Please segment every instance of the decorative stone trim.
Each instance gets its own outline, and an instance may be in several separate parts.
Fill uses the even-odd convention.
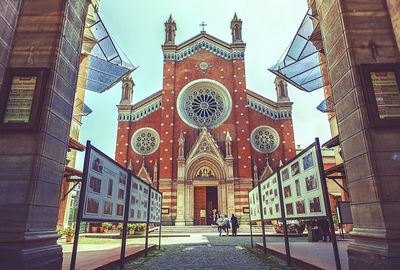
[[[162,98],[160,95],[160,97],[152,101],[141,106],[130,112],[131,111],[120,111],[118,116],[118,120],[121,121],[128,121],[135,122],[147,116],[157,110],[161,108],[162,108]]]
[[[185,59],[203,49],[215,54],[220,57],[227,60],[238,59],[244,59],[245,53],[243,48],[238,48],[228,49],[206,38],[202,38],[196,42],[189,45],[177,51],[170,51],[164,50],[164,61],[181,61]]]
[[[251,140],[251,144],[254,149],[259,152],[265,154],[271,153],[276,150],[279,145],[280,140],[278,132],[273,128],[269,126],[262,125],[255,128],[252,132],[250,136]]]
[[[274,108],[271,106],[267,104],[261,102],[248,96],[247,99],[247,106],[252,109],[256,111],[269,117],[270,118],[275,120],[280,119],[289,119],[293,116],[291,110],[282,110]]]

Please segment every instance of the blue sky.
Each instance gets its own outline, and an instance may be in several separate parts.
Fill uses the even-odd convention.
[[[177,25],[176,40],[178,44],[198,34],[201,30],[200,24],[203,20],[207,25],[206,32],[227,42],[231,42],[230,22],[236,12],[238,16],[243,22],[242,36],[246,46],[246,80],[247,88],[275,101],[276,97],[273,83],[274,77],[267,69],[275,64],[282,55],[292,40],[307,10],[306,0],[282,0],[278,1],[264,0],[205,0],[201,1],[181,0],[148,0],[144,1],[122,0],[101,0],[100,9],[100,15],[113,39],[124,52],[134,65],[140,67],[132,74],[135,85],[133,98],[136,102],[161,89],[162,83],[162,68],[163,64],[161,46],[165,40],[164,23],[171,13]],[[80,141],[84,143],[90,139],[94,145],[110,156],[114,157],[117,127],[117,108],[121,95],[121,85],[118,84],[103,94],[98,94],[88,91],[85,102],[94,112],[83,119]],[[320,137],[320,141],[324,142],[330,138],[330,134],[327,116],[315,109],[324,98],[322,89],[309,93],[303,92],[289,85],[289,96],[293,104],[293,119],[296,143],[305,146],[313,142],[315,137]],[[78,167],[81,167],[82,156],[78,160]]]

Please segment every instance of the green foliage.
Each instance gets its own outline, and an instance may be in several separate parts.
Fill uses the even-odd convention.
[[[67,227],[65,227],[63,231],[63,234],[66,235],[70,236],[74,235],[75,231],[75,229],[69,226]]]
[[[338,225],[339,224],[338,215],[337,213],[332,213],[332,217],[334,224]]]
[[[61,225],[57,225],[56,227],[56,231],[58,235],[62,235],[64,230],[64,227]]]
[[[120,232],[120,234],[123,230],[123,224],[119,223],[121,224],[118,224],[117,228]]]
[[[137,224],[132,223],[128,223],[127,227],[128,231],[135,230],[136,228],[135,224],[136,225]]]
[[[103,222],[102,224],[102,228],[105,229],[112,229],[112,223],[107,222]]]
[[[139,231],[140,232],[145,231],[146,225],[147,224],[135,224],[136,226],[135,227],[135,231]]]

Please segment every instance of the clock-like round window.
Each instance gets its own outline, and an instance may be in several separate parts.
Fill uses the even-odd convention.
[[[131,146],[134,151],[138,154],[143,155],[148,155],[153,153],[158,149],[160,142],[160,138],[158,132],[151,128],[141,128],[134,133],[131,139]]]
[[[227,89],[221,84],[212,80],[203,79],[194,81],[185,86],[180,93],[177,100],[178,109],[178,113],[183,121],[190,126],[197,128],[204,127],[213,128],[223,123],[228,118],[231,111],[232,105],[231,97]]]
[[[267,154],[267,153],[271,153],[276,150],[279,145],[279,135],[276,130],[271,127],[267,126],[259,126],[252,131],[251,136],[251,144],[256,151]]]

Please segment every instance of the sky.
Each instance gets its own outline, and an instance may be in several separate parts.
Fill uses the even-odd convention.
[[[163,57],[161,47],[165,40],[164,23],[171,13],[176,23],[176,45],[181,43],[200,33],[201,29],[199,24],[204,21],[207,25],[205,29],[208,34],[227,42],[231,43],[231,35],[230,24],[235,12],[242,21],[242,34],[243,40],[246,44],[245,63],[247,88],[276,102],[276,95],[273,82],[276,76],[267,70],[277,63],[291,42],[307,10],[307,0],[281,0],[277,1],[267,0],[204,0],[200,1],[186,0],[148,0],[144,1],[122,0],[101,0],[99,13],[105,25],[114,41],[134,65],[139,67],[131,74],[135,83],[133,98],[133,104],[162,89],[162,77]],[[79,141],[83,143],[87,140],[114,159],[117,128],[117,106],[121,97],[121,84],[119,83],[112,88],[101,94],[86,91],[85,103],[94,111],[88,116],[84,117]],[[296,145],[306,146],[312,143],[316,136],[320,138],[321,144],[330,138],[329,125],[327,115],[315,109],[324,98],[322,89],[307,93],[289,85],[289,96],[293,103],[293,121]],[[78,167],[82,167],[82,154],[78,158]]]

